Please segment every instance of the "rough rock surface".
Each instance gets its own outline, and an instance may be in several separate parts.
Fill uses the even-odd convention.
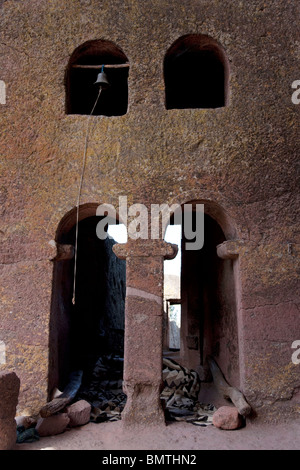
[[[70,421],[70,419],[66,413],[62,413],[45,418],[40,418],[37,423],[36,429],[40,437],[50,436],[59,434],[64,432]]]
[[[49,368],[55,385],[59,375],[53,351],[49,351],[49,327],[55,333],[67,322],[63,315],[70,301],[60,289],[64,284],[55,283],[49,241],[54,239],[62,221],[74,224],[75,213],[86,132],[86,116],[65,114],[65,76],[70,56],[77,47],[88,40],[101,37],[113,42],[124,51],[130,62],[128,113],[118,117],[93,116],[87,151],[87,161],[81,202],[81,217],[94,216],[99,203],[112,204],[118,212],[119,195],[128,195],[128,204],[185,203],[201,200],[224,231],[227,239],[243,239],[245,247],[234,267],[237,290],[238,343],[225,347],[226,343],[221,336],[220,351],[228,368],[233,369],[226,355],[229,350],[236,364],[243,362],[235,382],[244,384],[243,392],[253,407],[263,414],[271,406],[276,420],[279,413],[297,415],[299,408],[299,365],[292,362],[292,343],[300,338],[299,309],[299,182],[296,177],[299,160],[299,105],[292,103],[292,81],[299,79],[298,53],[298,3],[293,0],[248,1],[166,0],[141,1],[53,0],[32,0],[24,2],[1,1],[0,54],[1,80],[5,80],[7,91],[6,104],[0,106],[0,134],[1,172],[0,203],[1,224],[0,241],[0,296],[1,340],[7,345],[6,364],[0,364],[0,368],[15,368],[22,382],[19,404],[20,410],[35,414],[47,400]],[[166,109],[163,70],[164,57],[175,40],[190,32],[208,34],[223,46],[230,65],[228,106],[216,109]],[[150,262],[141,281],[141,291],[149,288]],[[222,368],[230,383],[233,371]],[[56,299],[62,310],[49,309]],[[226,317],[223,322],[228,333],[231,329]],[[54,352],[58,341],[55,334],[52,343]],[[149,321],[149,330],[155,331],[156,326]]]
[[[91,406],[88,402],[84,400],[80,400],[67,407],[66,410],[68,416],[70,420],[69,422],[69,426],[72,427],[81,426],[86,424],[90,421]]]
[[[212,422],[215,427],[220,428],[226,430],[232,430],[240,428],[242,425],[242,418],[239,414],[237,408],[230,406],[222,406],[214,413]]]
[[[16,423],[15,418],[20,386],[20,380],[14,372],[0,372],[0,450],[11,450],[16,441]]]

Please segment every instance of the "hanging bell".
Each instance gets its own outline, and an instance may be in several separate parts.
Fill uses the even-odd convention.
[[[103,66],[102,69],[100,73],[98,74],[97,79],[95,83],[102,87],[104,89],[108,88],[110,85],[109,81],[108,81],[106,73],[103,70]]]

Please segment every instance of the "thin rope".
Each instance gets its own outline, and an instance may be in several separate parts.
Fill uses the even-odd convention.
[[[102,87],[100,86],[98,95],[95,102],[91,112],[89,116],[88,116],[86,132],[83,160],[81,175],[78,196],[77,203],[76,226],[75,244],[74,257],[74,271],[73,288],[73,292],[72,303],[74,306],[75,302],[76,285],[77,263],[78,239],[79,212],[80,200],[85,169],[86,164],[87,150],[88,146],[89,128],[91,116],[93,115],[95,109],[101,94]]]

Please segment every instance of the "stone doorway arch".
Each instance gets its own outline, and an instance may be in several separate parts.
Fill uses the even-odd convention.
[[[83,382],[89,382],[97,359],[102,355],[114,354],[123,355],[124,341],[124,314],[126,279],[126,267],[125,262],[117,258],[113,252],[112,248],[115,242],[109,238],[102,240],[97,237],[96,228],[101,217],[95,215],[98,204],[91,203],[80,206],[79,213],[76,280],[76,302],[72,303],[74,284],[74,255],[76,220],[76,209],[72,210],[64,216],[58,227],[55,240],[61,255],[54,260],[53,273],[52,298],[50,323],[49,362],[48,390],[50,395],[54,388],[63,389],[67,383],[70,373],[75,370],[83,370]]]
[[[184,228],[182,222],[181,251],[180,293],[181,315],[180,338],[180,350],[172,356],[183,365],[198,372],[201,380],[207,382],[212,380],[207,359],[208,356],[213,356],[232,385],[239,387],[240,383],[240,357],[241,339],[239,333],[239,267],[238,256],[233,255],[223,256],[220,249],[226,247],[226,243],[236,239],[238,230],[233,220],[219,204],[206,200],[196,200],[185,203],[192,206],[194,214],[198,205],[204,205],[204,244],[201,250],[189,251],[185,249],[186,240],[184,236]],[[171,225],[175,221],[171,219]]]

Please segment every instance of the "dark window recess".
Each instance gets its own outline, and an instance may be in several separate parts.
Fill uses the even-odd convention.
[[[228,67],[226,55],[222,47],[213,39],[208,36],[199,34],[193,34],[184,36],[175,41],[166,54],[164,62],[164,76],[165,82],[166,104],[166,109],[203,108],[216,108],[226,106],[226,100],[228,76]]]
[[[126,114],[128,105],[128,80],[129,66],[127,57],[120,48],[110,41],[100,40],[89,41],[78,47],[73,53],[69,61],[66,74],[66,113],[71,114],[90,115],[96,100],[99,90],[99,85],[95,84],[98,75],[104,65],[103,71],[106,73],[110,86],[101,92],[101,96],[95,109],[92,115],[119,116]]]

